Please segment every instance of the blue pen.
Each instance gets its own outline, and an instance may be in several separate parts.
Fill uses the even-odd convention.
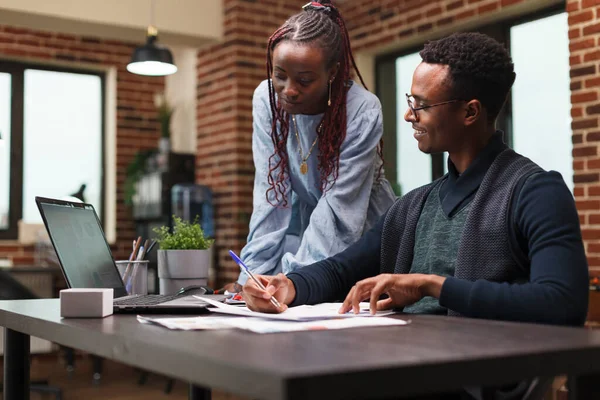
[[[233,259],[242,269],[262,290],[266,291],[266,289],[262,283],[251,273],[249,269],[241,260],[232,250],[229,250],[229,253]],[[270,300],[273,305],[279,309],[281,307],[280,303],[276,300],[274,296],[271,296]]]

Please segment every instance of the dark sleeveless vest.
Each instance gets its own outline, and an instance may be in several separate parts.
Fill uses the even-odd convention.
[[[529,280],[529,258],[524,256],[511,240],[511,232],[516,228],[513,217],[510,212],[512,203],[520,195],[514,191],[522,187],[522,182],[534,173],[543,171],[537,164],[507,148],[498,155],[486,173],[476,194],[472,201],[460,241],[455,266],[455,278],[473,281],[483,279],[496,282],[514,282]],[[440,179],[428,185],[413,190],[394,203],[387,214],[382,233],[381,256],[381,273],[408,273],[412,265],[416,226],[427,197],[434,186],[440,184]],[[460,315],[450,309],[447,315]]]

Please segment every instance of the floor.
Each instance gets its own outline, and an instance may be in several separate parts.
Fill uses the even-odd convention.
[[[150,374],[145,384],[141,385],[138,382],[141,372],[131,367],[107,360],[103,361],[103,373],[99,383],[94,383],[91,357],[84,354],[77,354],[75,370],[69,374],[66,369],[65,362],[59,354],[51,354],[40,356],[33,356],[31,366],[31,380],[46,379],[50,385],[59,386],[63,391],[63,400],[74,400],[78,399],[93,400],[107,399],[116,400],[180,400],[187,399],[188,391],[188,385],[180,381],[175,381],[171,393],[166,394],[167,381],[165,377]],[[250,400],[244,398],[213,390],[213,400]],[[31,400],[48,400],[55,399],[53,395],[31,392]]]

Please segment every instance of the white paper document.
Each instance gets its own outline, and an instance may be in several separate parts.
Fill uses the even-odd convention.
[[[362,317],[379,317],[393,314],[393,311],[384,311],[378,312],[374,315],[371,315],[369,309],[369,303],[364,302],[360,304],[360,311],[358,315],[351,312],[344,314],[339,314],[338,311],[342,304],[340,303],[323,303],[315,305],[305,305],[288,308],[286,311],[278,314],[255,312],[250,310],[246,307],[235,306],[226,304],[205,297],[197,296],[193,296],[215,306],[207,309],[212,312],[241,316],[252,317],[258,317],[268,319],[294,321],[310,321],[328,319],[340,319]]]
[[[147,323],[159,325],[174,330],[201,330],[235,328],[251,331],[257,333],[271,333],[322,330],[330,330],[360,327],[393,326],[407,325],[409,321],[399,319],[385,318],[345,318],[298,322],[294,321],[284,321],[268,320],[260,318],[248,317],[235,317],[227,316],[211,317],[205,316],[181,318],[155,318],[143,317],[138,315],[138,320],[142,323]]]
[[[227,322],[237,318],[234,318],[225,316],[209,317],[194,317],[172,318],[161,318],[145,317],[138,314],[137,319],[140,323],[149,324],[156,324],[170,329],[179,330],[209,330],[214,329],[235,328]]]

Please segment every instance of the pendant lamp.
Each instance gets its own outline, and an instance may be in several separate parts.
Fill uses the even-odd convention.
[[[178,71],[174,63],[171,51],[167,48],[156,44],[158,35],[158,31],[152,23],[154,12],[154,0],[151,1],[151,23],[148,27],[147,34],[147,40],[145,45],[136,48],[133,53],[131,61],[126,67],[129,72],[140,75],[153,76],[161,76],[170,75]]]

